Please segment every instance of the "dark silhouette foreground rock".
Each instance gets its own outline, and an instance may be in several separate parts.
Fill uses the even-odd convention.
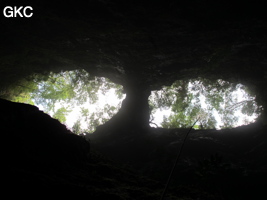
[[[1,193],[3,196],[8,195],[10,198],[15,197],[26,197],[32,199],[43,197],[48,198],[54,197],[57,198],[79,198],[102,199],[154,199],[159,196],[162,185],[157,182],[141,177],[134,173],[126,167],[118,166],[100,154],[90,151],[90,145],[85,138],[74,134],[58,121],[41,111],[36,107],[31,105],[11,102],[0,98],[1,152]]]
[[[0,99],[0,108],[1,114],[0,119],[3,145],[5,150],[2,152],[12,164],[19,164],[14,162],[19,162],[27,165],[26,160],[36,161],[52,165],[75,164],[80,164],[88,159],[91,144],[82,137],[74,134],[57,120],[52,118],[38,109],[37,107],[31,105],[11,102],[6,100]]]

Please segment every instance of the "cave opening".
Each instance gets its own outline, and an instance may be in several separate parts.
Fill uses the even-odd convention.
[[[92,76],[85,70],[77,69],[79,70],[63,71],[58,73],[50,72],[45,75],[35,75],[28,78],[29,79],[21,80],[13,89],[18,91],[12,94],[9,99],[15,102],[26,103],[34,105],[52,117],[58,120],[65,125],[73,132],[77,134],[91,133],[95,131],[96,127],[104,123],[117,113],[121,106],[122,101],[125,97],[122,91],[123,87],[120,85],[114,83],[107,78],[104,77]]]
[[[254,97],[256,97],[248,87],[240,83],[234,83],[220,79],[214,81],[202,78],[197,79],[177,80],[170,86],[165,86],[160,90],[152,91],[152,92],[149,98],[150,110],[150,126],[154,127],[171,128],[189,128],[196,120],[197,122],[193,128],[196,129],[217,129],[232,128],[252,123],[256,121],[262,110],[262,106],[258,105]]]
[[[171,129],[174,128],[188,128],[197,120],[198,120],[193,129],[219,129],[232,128],[249,124],[255,122],[264,108],[256,102],[256,96],[250,88],[240,83],[226,81],[221,79],[211,80],[204,78],[178,80],[169,86],[163,86],[161,90],[152,90],[141,85],[133,83],[128,80],[131,84],[122,85],[116,84],[107,78],[98,76],[91,76],[85,69],[79,69],[68,71],[62,71],[58,73],[50,72],[45,75],[36,75],[17,83],[17,88],[13,91],[11,100],[17,102],[27,103],[35,105],[45,112],[65,125],[76,134],[94,133],[99,126],[106,124],[115,114],[120,112],[120,114],[107,124],[113,124],[107,129],[111,130],[115,125],[133,127],[150,127]]]

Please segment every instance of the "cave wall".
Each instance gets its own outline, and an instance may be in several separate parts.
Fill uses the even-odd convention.
[[[0,89],[4,90],[10,85],[16,85],[16,81],[32,74],[42,74],[82,68],[86,70],[93,76],[103,76],[126,87],[135,83],[142,91],[159,89],[164,85],[171,85],[175,80],[202,77],[213,79],[221,78],[233,82],[239,82],[250,87],[257,97],[257,102],[265,107],[267,100],[266,89],[265,91],[267,68],[267,39],[266,12],[262,10],[263,5],[251,2],[242,3],[244,9],[239,9],[239,4],[215,3],[211,1],[187,3],[188,2],[162,1],[150,2],[136,1],[128,3],[92,0],[87,2],[71,1],[65,4],[34,1],[26,2],[34,8],[34,14],[32,18],[1,18],[0,24],[2,28],[0,39],[1,43],[0,52]],[[2,1],[1,8],[7,5],[16,5],[16,1],[12,2]],[[264,108],[263,121],[266,119],[266,110]],[[252,14],[252,10],[257,10],[256,14]]]
[[[102,76],[124,86],[129,94],[137,89],[134,98],[143,93],[144,100],[151,90],[159,89],[164,85],[170,85],[176,80],[200,77],[214,79],[222,79],[244,84],[250,88],[258,103],[265,108],[259,123],[232,129],[218,131],[214,130],[206,130],[192,131],[186,143],[176,180],[186,181],[191,179],[197,159],[204,159],[217,152],[232,165],[226,177],[219,176],[220,183],[225,183],[230,189],[238,187],[235,194],[247,197],[245,192],[251,192],[251,199],[266,193],[264,183],[266,179],[266,142],[267,94],[266,90],[267,80],[267,27],[265,2],[251,1],[233,2],[208,0],[204,1],[176,1],[172,0],[142,1],[109,1],[101,0],[54,2],[30,0],[26,1],[15,1],[1,0],[0,5],[1,10],[6,6],[32,5],[34,12],[33,18],[5,18],[1,14],[0,25],[0,91],[4,91],[11,85],[16,86],[17,81],[33,74],[42,74],[82,68],[88,71],[93,76]],[[3,166],[8,168],[11,176],[13,168],[20,168],[15,176],[21,172],[29,171],[57,169],[59,171],[70,165],[83,165],[88,158],[89,144],[85,139],[71,133],[66,127],[33,106],[10,102],[0,98],[0,122],[2,142],[1,155]],[[120,134],[98,139],[89,134],[93,150],[101,151],[114,158],[124,161],[142,169],[145,175],[156,173],[164,181],[170,169],[187,130],[173,130],[153,129],[137,134],[124,134],[132,132],[124,126],[124,130],[114,129]],[[142,121],[147,121],[147,116],[137,112],[131,105],[131,99],[127,99],[124,114],[115,121],[120,125],[121,120],[131,120],[132,115]],[[245,179],[236,176],[236,169],[246,175]],[[262,189],[263,193],[257,193],[257,187]],[[147,105],[141,102],[145,111]],[[13,181],[9,188],[14,189]],[[107,125],[106,132],[111,130]],[[232,181],[237,177],[238,181]],[[66,190],[64,185],[62,191]]]

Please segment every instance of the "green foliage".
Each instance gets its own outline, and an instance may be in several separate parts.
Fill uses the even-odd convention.
[[[74,124],[72,127],[72,131],[76,134],[81,134],[83,131],[81,125],[81,119],[79,118]]]
[[[86,122],[88,119],[89,113],[89,109],[82,107],[81,106],[81,111],[80,111],[83,118],[84,116]]]
[[[80,115],[79,119],[73,125],[72,129],[75,133],[79,134],[83,132],[93,132],[97,126],[104,123],[114,115],[118,110],[115,106],[111,106],[107,104],[104,107],[93,110],[90,113],[88,108],[80,105],[93,105],[97,103],[100,94],[104,95],[111,89],[115,90],[116,95],[121,98],[123,97],[122,92],[121,94],[122,87],[109,81],[110,80],[100,77],[90,77],[86,71],[82,70],[63,72],[59,74],[51,74],[51,77],[47,80],[43,82],[39,83],[39,90],[33,93],[33,97],[37,104],[44,106],[47,112],[54,112],[55,106],[58,103],[62,101],[73,107],[77,106],[81,106]],[[65,116],[61,111],[61,121],[64,122],[66,121]],[[87,127],[85,128],[81,125],[86,123]],[[69,109],[68,112],[72,112]],[[64,114],[68,114],[65,111]]]
[[[5,90],[2,90],[1,97],[9,100],[41,106],[44,111],[65,124],[67,115],[72,112],[72,108],[86,104],[87,106],[94,105],[98,102],[99,95],[105,95],[108,91],[112,89],[120,100],[123,98],[122,90],[122,86],[116,84],[103,77],[92,77],[84,70],[76,70],[72,71],[66,71],[58,73],[53,73],[51,72],[45,75],[33,75],[17,82]],[[90,111],[87,107],[81,107],[80,117],[73,126],[73,131],[79,134],[86,131],[90,132],[94,131],[96,127],[110,119],[118,110],[119,104],[116,106],[112,106],[107,104],[100,108]],[[87,128],[82,128],[82,123],[87,123]],[[58,105],[64,105],[58,109]]]
[[[1,90],[0,98],[3,98],[12,101],[17,102],[21,102],[31,104],[33,105],[34,103],[31,99],[31,92],[35,91],[38,86],[34,79],[33,81],[31,80],[35,78],[36,77],[32,75],[32,76],[25,78],[15,82],[4,89]]]
[[[66,115],[70,112],[72,111],[67,109],[68,108],[62,107],[58,109],[57,109],[55,113],[53,114],[53,118],[57,119],[62,123],[66,122]]]
[[[38,88],[34,91],[32,92],[32,96],[31,96],[38,105],[42,105],[47,112],[51,110],[54,111],[55,107],[55,104],[60,101],[68,102],[72,101],[70,100],[75,97],[75,87],[74,82],[76,81],[73,76],[72,72],[62,72],[58,74],[50,73],[49,78],[46,80],[38,82]]]
[[[169,117],[165,116],[161,125],[164,128],[189,128],[198,118],[198,124],[193,128],[202,128],[207,129],[214,128],[218,125],[214,114],[218,114],[221,119],[221,128],[233,127],[238,120],[238,118],[233,114],[239,109],[244,114],[251,116],[254,114],[258,114],[260,108],[255,101],[255,97],[243,92],[244,98],[246,100],[239,101],[234,91],[240,90],[244,91],[244,86],[240,84],[234,84],[220,79],[215,81],[200,78],[196,80],[180,80],[175,82],[170,86],[165,86],[159,91],[154,91],[150,99],[150,109],[152,114],[155,113],[155,109],[171,109],[172,113]],[[207,105],[203,107],[203,102]]]

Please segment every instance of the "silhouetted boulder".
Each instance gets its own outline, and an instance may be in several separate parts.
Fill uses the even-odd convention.
[[[39,165],[42,167],[46,166],[59,167],[69,165],[74,165],[81,164],[87,160],[89,155],[90,145],[88,141],[81,136],[75,135],[57,120],[52,118],[48,115],[39,110],[36,106],[21,103],[17,103],[1,99],[0,100],[0,112],[1,134],[3,145],[2,153],[4,158],[4,163],[11,165],[20,165],[24,166]]]

